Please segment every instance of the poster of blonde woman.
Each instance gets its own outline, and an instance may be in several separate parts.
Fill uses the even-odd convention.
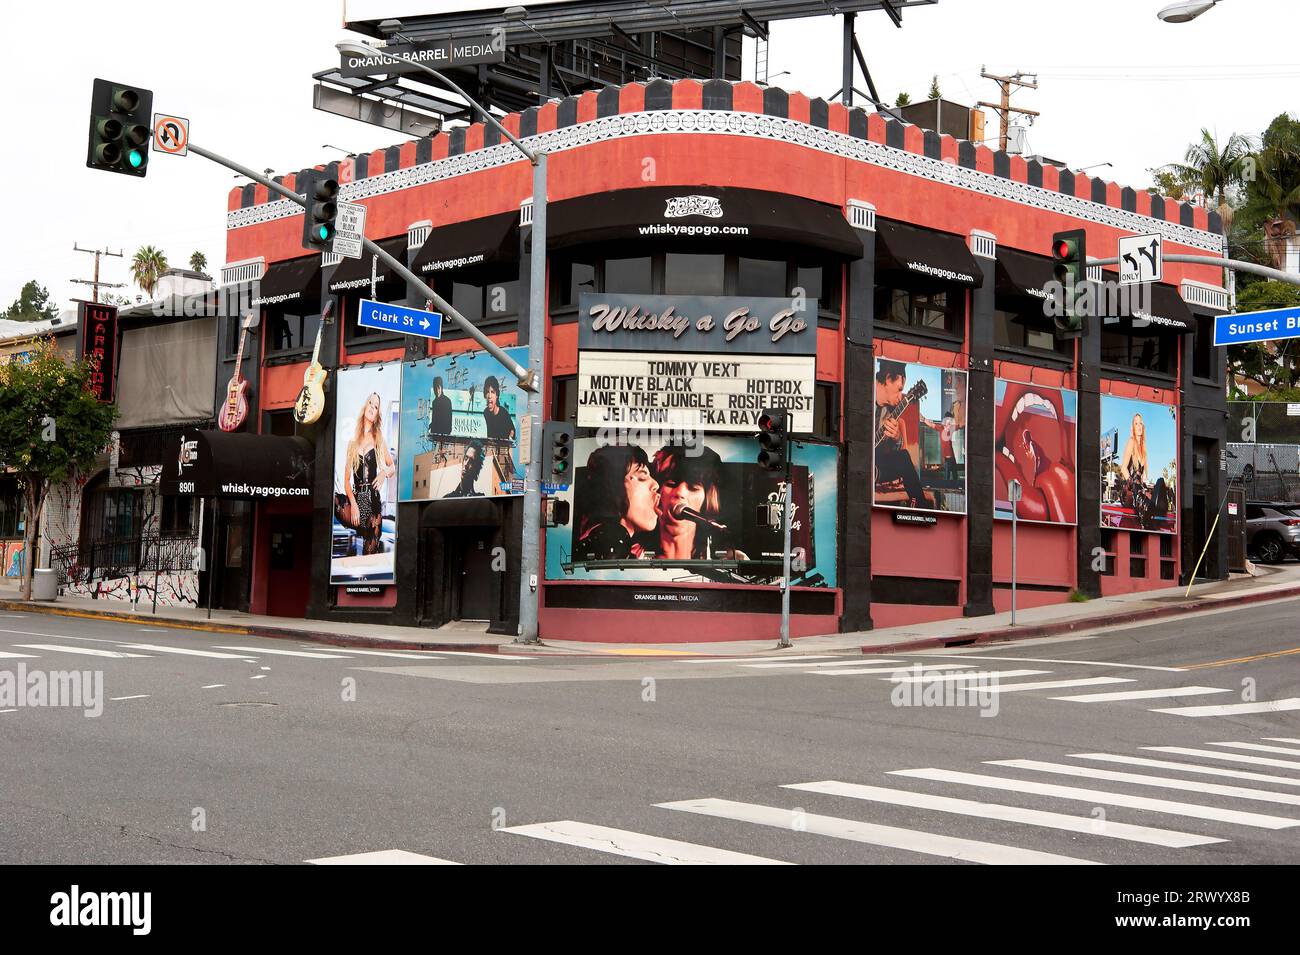
[[[1103,394],[1101,401],[1101,463],[1102,485],[1101,522],[1103,527],[1173,534],[1177,532],[1177,442],[1176,409],[1172,406]]]
[[[395,579],[394,557],[397,529],[397,486],[398,434],[402,365],[395,363],[378,366],[341,369],[336,378],[337,392],[334,467],[334,516],[332,528],[331,584],[392,584]]]

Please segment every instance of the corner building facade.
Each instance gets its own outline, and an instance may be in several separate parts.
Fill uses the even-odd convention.
[[[801,567],[792,594],[792,634],[799,636],[994,613],[1010,607],[1012,506],[1017,507],[1019,607],[1186,583],[1196,565],[1223,491],[1224,355],[1211,344],[1212,317],[1229,306],[1219,269],[1169,263],[1140,306],[1093,323],[1083,339],[1056,339],[1042,307],[1052,232],[1084,227],[1092,258],[1115,256],[1121,235],[1161,234],[1166,253],[1223,254],[1221,225],[1214,213],[824,101],[747,83],[681,81],[611,87],[505,117],[504,126],[550,157],[545,417],[577,420],[575,476],[545,532],[540,628],[543,639],[660,642],[774,637],[780,624],[771,517],[792,493]],[[446,324],[440,341],[358,328],[359,298],[425,306],[372,261],[302,256],[300,208],[251,185],[230,193],[226,282],[260,279],[265,307],[243,363],[255,407],[249,430],[308,438],[314,449],[312,501],[239,503],[251,544],[234,605],[319,618],[431,627],[457,619],[486,619],[493,633],[516,629],[521,496],[422,491],[442,468],[454,477],[485,454],[467,434],[393,454],[393,534],[385,511],[381,545],[392,551],[392,581],[373,586],[330,583],[332,561],[368,548],[340,540],[340,431],[354,410],[339,406],[340,374],[405,364],[400,401],[381,400],[405,443],[412,414],[425,441],[437,387],[456,389],[442,369],[468,367],[473,343]],[[332,165],[344,199],[367,204],[367,235],[400,257],[503,347],[527,348],[531,243],[531,166],[481,123]],[[799,436],[790,488],[756,471],[752,415],[789,394]],[[620,480],[637,472],[660,495],[683,484],[698,494],[694,542],[674,552],[666,518],[635,519],[637,487],[607,480],[611,465]],[[323,416],[307,429],[287,420],[316,336],[329,379]],[[686,332],[597,329],[594,315],[665,313],[688,317]],[[631,428],[644,453],[612,464],[596,453],[598,424]],[[705,453],[674,463],[673,408],[701,423]],[[756,329],[700,331],[701,315],[741,310],[762,320]],[[1226,577],[1226,541],[1220,525],[1197,576]],[[488,442],[492,488],[510,490],[510,451]],[[505,375],[497,398],[516,419],[527,411],[524,394]],[[234,363],[239,323],[227,321],[219,388]],[[456,407],[481,415],[482,375]],[[292,522],[300,553],[297,566],[281,535]],[[1008,502],[1011,480],[1026,488],[1021,504]],[[781,336],[768,321],[784,298]],[[319,324],[329,299],[341,321]]]

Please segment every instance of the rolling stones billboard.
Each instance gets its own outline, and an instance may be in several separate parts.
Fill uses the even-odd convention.
[[[1009,483],[1015,479],[1022,486],[1022,496],[1016,508],[1016,518],[1021,521],[1068,525],[1077,524],[1076,456],[1077,450],[1077,392],[1040,385],[997,379],[995,383],[995,444],[994,517],[1000,519],[1012,519]]]

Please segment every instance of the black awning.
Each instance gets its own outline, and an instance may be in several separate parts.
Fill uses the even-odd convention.
[[[586,244],[632,241],[722,239],[735,243],[762,242],[817,248],[851,259],[862,257],[862,242],[839,207],[783,193],[738,188],[681,186],[625,189],[554,202],[548,206],[547,245],[554,249]]]
[[[1031,298],[1041,302],[1050,297],[1045,287],[1055,279],[1051,259],[1044,256],[1037,256],[1007,248],[998,248],[997,259],[995,297]]]
[[[433,228],[410,268],[426,281],[430,278],[485,266],[517,262],[519,254],[519,212],[510,212]]]
[[[1118,289],[1117,302],[1105,302],[1103,310],[1106,314],[1102,324],[1103,330],[1137,336],[1145,336],[1163,334],[1192,334],[1195,328],[1195,317],[1175,287],[1164,283],[1149,283],[1145,286],[1118,287],[1118,273],[1108,270],[1104,274],[1106,295],[1103,299],[1110,297],[1111,289]]]
[[[321,255],[313,255],[271,264],[258,285],[252,301],[253,306],[263,308],[282,307],[289,310],[303,302],[313,307],[307,311],[315,311],[320,301],[320,283]]]
[[[969,287],[978,286],[981,282],[981,271],[962,238],[954,234],[935,231],[887,220],[877,219],[877,269],[882,272],[908,276],[914,279],[957,284]]]
[[[405,282],[380,259],[372,253],[363,251],[362,257],[356,259],[344,258],[335,268],[327,283],[330,293],[360,292],[364,296],[370,296],[370,284],[373,264],[378,277],[377,282],[378,287],[401,285],[404,296]],[[381,240],[377,243],[383,250],[404,264],[407,247],[407,238],[405,234]]]
[[[234,432],[183,430],[166,451],[160,485],[162,494],[208,497],[311,500],[314,453],[312,445],[303,438]]]

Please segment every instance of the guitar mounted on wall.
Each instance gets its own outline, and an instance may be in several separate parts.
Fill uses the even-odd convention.
[[[875,447],[878,448],[888,440],[887,449],[901,449],[905,443],[896,438],[890,438],[885,431],[885,421],[900,419],[908,407],[914,402],[918,401],[927,395],[928,389],[925,381],[918,381],[903,397],[899,403],[890,407],[881,407],[875,429]]]
[[[244,352],[248,330],[257,324],[258,318],[257,313],[248,313],[241,321],[241,330],[235,371],[227,384],[226,395],[217,416],[217,423],[220,430],[230,432],[239,429],[247,418],[249,410],[248,398],[249,382],[242,375],[242,357]]]
[[[319,363],[319,353],[324,325],[331,323],[335,302],[331,298],[322,314],[317,334],[311,362],[305,372],[303,386],[295,401],[293,413],[296,421],[301,424],[310,424],[316,422],[321,416],[324,406],[323,385],[327,377],[327,370]]]

